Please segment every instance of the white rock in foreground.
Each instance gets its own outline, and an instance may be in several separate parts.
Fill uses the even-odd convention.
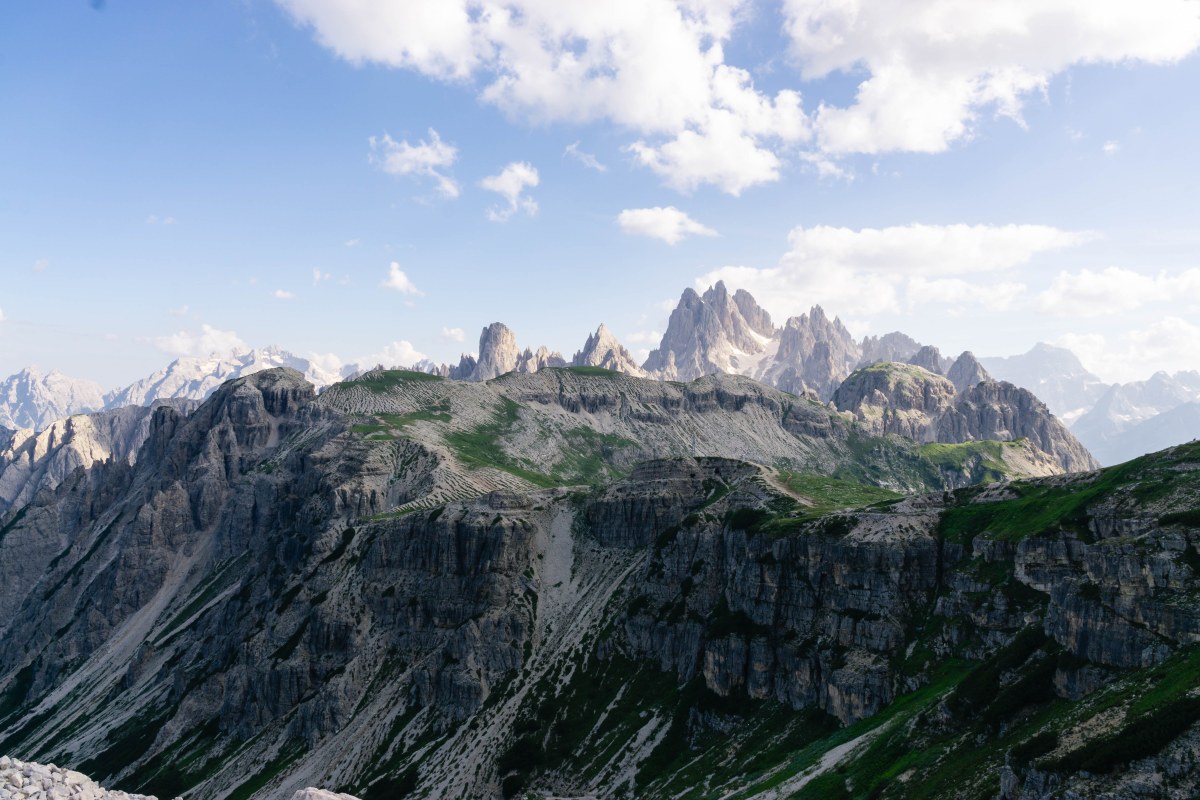
[[[0,800],[158,800],[154,797],[104,789],[81,773],[55,766],[24,762],[0,755]],[[358,800],[353,796],[312,788],[296,791],[291,800]]]
[[[116,800],[156,800],[145,796],[105,790],[83,774],[56,766],[24,762],[6,757],[0,757],[0,800]]]

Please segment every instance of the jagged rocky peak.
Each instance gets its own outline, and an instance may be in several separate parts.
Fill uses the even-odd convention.
[[[109,393],[105,399],[105,408],[110,409],[133,405],[149,405],[157,400],[172,399],[204,400],[224,382],[267,369],[286,367],[298,371],[316,386],[323,387],[359,372],[358,365],[349,365],[337,370],[326,369],[319,364],[273,345],[268,347],[204,356],[178,358],[165,367],[122,389]]]
[[[920,350],[922,345],[911,337],[899,331],[894,331],[879,337],[873,336],[866,336],[860,345],[861,353],[860,365],[868,365],[873,363],[894,361],[899,362],[905,362]]]
[[[602,322],[596,332],[589,336],[582,350],[575,354],[570,363],[574,366],[594,366],[638,376],[645,374],[628,351]]]
[[[740,291],[731,297],[723,282],[718,282],[701,296],[689,288],[684,291],[677,306],[670,316],[667,329],[658,348],[652,351],[642,368],[662,378],[687,381],[718,372],[753,374],[763,359],[776,332],[768,313],[760,307],[748,292]]]
[[[546,368],[566,366],[567,362],[559,352],[550,350],[542,344],[536,351],[532,351],[527,347],[518,360],[517,372],[537,372]]]
[[[776,330],[769,313],[760,307],[754,297],[747,291],[743,289],[738,289],[733,296],[734,303],[751,329],[763,336],[770,337],[775,336]],[[723,283],[719,281],[718,285],[723,287]]]
[[[942,362],[943,360],[939,350],[936,346],[928,345],[923,346],[906,361],[909,363],[921,367],[931,372],[939,375],[943,373]]]
[[[761,379],[784,390],[797,394],[810,390],[823,400],[828,400],[836,388],[849,374],[859,359],[859,348],[838,317],[831,321],[819,305],[814,305],[807,314],[788,319],[778,336],[778,347],[772,362],[758,373]]]
[[[946,377],[953,383],[957,391],[961,392],[981,382],[991,380],[988,373],[979,362],[971,351],[964,351],[953,363],[946,373]]]
[[[0,382],[0,426],[17,429],[28,428],[39,430],[58,419],[74,414],[96,411],[104,407],[104,392],[101,386],[91,381],[72,378],[54,369],[43,376],[36,367],[28,367]]]

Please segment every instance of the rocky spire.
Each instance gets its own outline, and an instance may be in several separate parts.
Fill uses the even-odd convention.
[[[942,375],[942,358],[940,352],[937,347],[930,345],[926,345],[921,348],[907,360],[907,363],[921,367],[934,374]]]
[[[957,391],[961,392],[981,382],[990,380],[990,376],[978,361],[971,351],[964,351],[954,362],[947,372],[946,376],[954,385]]]
[[[644,372],[637,364],[627,349],[622,345],[602,322],[596,332],[589,336],[582,350],[575,354],[571,362],[573,366],[595,366],[637,376],[645,376]]]
[[[789,319],[780,333],[778,348],[773,361],[760,375],[762,380],[786,391],[798,394],[810,388],[824,400],[828,400],[837,386],[846,378],[860,358],[860,349],[839,319],[830,320],[820,306],[816,305],[806,314]]]

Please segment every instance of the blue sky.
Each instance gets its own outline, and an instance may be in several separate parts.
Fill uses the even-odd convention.
[[[1044,340],[1072,346],[1102,378],[1137,379],[1156,369],[1200,369],[1200,107],[1200,13],[1194,0],[1129,3],[1005,0],[981,17],[969,0],[906,4],[903,19],[886,3],[788,1],[781,4],[708,0],[589,3],[345,2],[338,0],[238,0],[88,3],[12,0],[0,17],[0,376],[32,363],[116,386],[146,374],[175,356],[238,343],[353,359],[391,349],[455,362],[490,321],[508,322],[523,346],[548,345],[569,355],[602,320],[637,353],[653,346],[680,291],[720,278],[751,290],[780,323],[819,302],[860,335],[901,329],[950,353],[1010,354]]]

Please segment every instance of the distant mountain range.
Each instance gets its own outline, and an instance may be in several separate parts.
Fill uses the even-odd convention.
[[[841,322],[818,306],[777,326],[751,294],[741,289],[731,294],[721,281],[701,294],[689,288],[683,292],[660,343],[641,365],[603,323],[570,359],[546,347],[520,349],[514,331],[498,321],[482,329],[476,353],[462,355],[458,364],[438,364],[427,360],[412,364],[379,366],[401,367],[457,380],[486,381],[509,372],[532,373],[548,367],[581,366],[608,369],[634,376],[684,382],[715,373],[741,374],[788,392],[830,402],[854,371],[882,362],[912,365],[928,374],[917,382],[941,396],[949,385],[961,395],[981,382],[1001,381],[1027,391],[1064,422],[1101,463],[1110,464],[1200,436],[1200,372],[1159,373],[1145,381],[1111,386],[1087,370],[1070,350],[1041,343],[1019,356],[975,358],[970,352],[953,359],[899,331],[856,340]],[[67,416],[173,400],[203,401],[225,381],[275,367],[295,368],[319,389],[357,375],[376,365],[349,364],[336,372],[275,346],[221,355],[180,358],[155,373],[124,388],[107,392],[94,382],[28,368],[0,382],[0,428],[41,430]],[[878,410],[903,398],[855,398],[854,414],[866,407]],[[992,400],[1032,405],[1015,395],[993,392]],[[917,427],[945,425],[930,417],[914,423]]]

